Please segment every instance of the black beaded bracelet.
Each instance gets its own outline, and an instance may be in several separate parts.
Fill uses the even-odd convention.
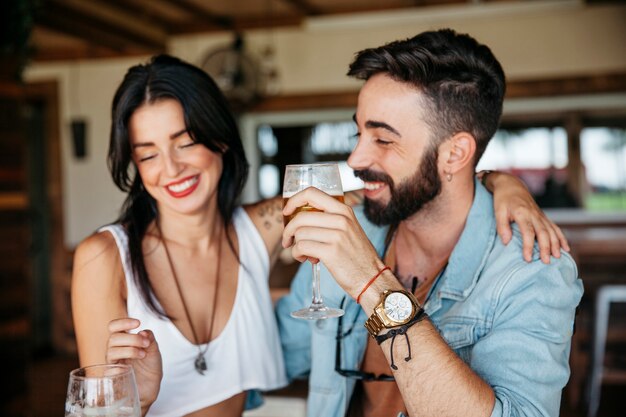
[[[375,335],[375,339],[379,345],[385,341],[390,338],[392,339],[390,347],[391,365],[390,365],[393,370],[397,370],[398,369],[394,362],[393,349],[394,342],[397,335],[404,335],[406,339],[407,343],[408,351],[408,356],[404,358],[405,362],[411,361],[411,348],[409,339],[406,333],[410,327],[428,317],[428,316],[424,309],[420,309],[413,319],[405,324],[392,329],[388,332],[382,335],[376,336]]]

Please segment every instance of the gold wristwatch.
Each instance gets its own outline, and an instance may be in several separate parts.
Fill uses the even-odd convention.
[[[393,328],[410,322],[416,315],[422,309],[414,295],[410,292],[405,290],[385,290],[381,296],[381,300],[365,323],[366,328],[372,337],[376,337],[383,328]]]

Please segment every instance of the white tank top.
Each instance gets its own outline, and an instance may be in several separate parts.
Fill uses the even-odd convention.
[[[238,237],[240,264],[234,305],[229,319],[220,335],[210,342],[205,355],[208,370],[202,376],[194,369],[194,361],[199,352],[198,347],[185,338],[169,319],[161,319],[149,310],[140,296],[133,278],[126,232],[120,224],[103,227],[99,231],[109,231],[115,238],[123,265],[128,293],[127,304],[128,316],[141,320],[141,327],[135,331],[149,329],[153,331],[160,348],[163,364],[163,377],[158,397],[147,414],[151,417],[178,417],[220,402],[244,391],[253,389],[268,390],[279,388],[287,384],[279,337],[268,286],[269,268],[269,256],[261,236],[243,208],[237,207],[233,216],[233,223]]]

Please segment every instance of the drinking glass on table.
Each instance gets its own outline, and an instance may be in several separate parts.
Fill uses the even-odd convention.
[[[317,188],[343,203],[344,197],[339,169],[337,163],[320,163],[318,164],[286,165],[283,189],[283,207],[291,196],[309,187]],[[313,275],[312,280],[312,302],[310,306],[290,313],[292,317],[313,320],[337,317],[344,315],[343,310],[326,306],[323,301],[320,289],[320,261],[312,264]],[[287,225],[300,211],[320,211],[308,204],[295,210],[293,214],[284,217],[284,224]]]
[[[70,372],[65,408],[65,417],[141,417],[141,411],[137,387],[132,366],[120,364],[107,364],[105,365],[95,365],[76,369]]]

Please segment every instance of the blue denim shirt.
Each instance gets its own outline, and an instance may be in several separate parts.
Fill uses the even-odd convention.
[[[575,311],[584,290],[573,259],[564,252],[559,259],[552,258],[549,265],[542,264],[536,245],[531,263],[525,262],[522,256],[522,238],[515,226],[513,240],[505,246],[497,236],[492,197],[479,182],[475,182],[475,198],[462,234],[449,259],[448,265],[435,281],[424,307],[443,338],[462,360],[494,390],[496,399],[492,416],[558,416],[562,390],[569,378],[569,354]],[[302,265],[292,283],[290,294],[277,302],[277,316],[289,379],[309,377],[308,417],[344,417],[356,382],[334,372],[337,319],[322,320],[314,322],[291,318],[288,313],[309,304],[311,300],[311,268],[309,263]],[[364,326],[366,315],[359,305],[340,288],[322,265],[321,284],[322,294],[327,305],[337,307],[345,297],[343,331],[354,330],[342,340],[341,366],[345,369],[359,369],[364,354],[368,335]],[[355,212],[364,230],[382,258],[387,229],[375,226],[365,219],[362,208],[355,208]]]

